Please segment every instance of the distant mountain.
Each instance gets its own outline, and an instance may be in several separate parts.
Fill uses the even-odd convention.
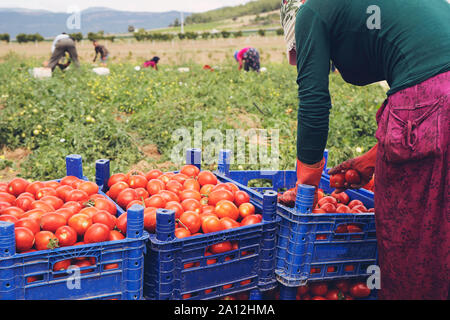
[[[129,25],[133,25],[137,29],[143,28],[148,29],[164,28],[171,24],[175,19],[180,17],[180,12],[176,11],[162,12],[138,12],[120,11],[107,8],[89,8],[81,12],[81,30],[69,30],[66,25],[67,20],[72,15],[65,13],[57,13],[43,10],[39,10],[0,8],[0,33],[9,33],[12,39],[19,33],[24,33],[28,34],[39,33],[45,37],[53,37],[63,32],[71,33],[76,32],[81,32],[85,35],[89,32],[97,32],[102,30],[106,33],[126,33]],[[184,13],[185,18],[192,13]]]

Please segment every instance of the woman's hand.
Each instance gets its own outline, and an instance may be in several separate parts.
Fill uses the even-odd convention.
[[[366,153],[356,158],[348,160],[333,168],[328,171],[328,175],[334,175],[340,173],[345,174],[346,171],[352,169],[357,171],[360,175],[361,180],[359,184],[352,184],[345,188],[337,188],[335,192],[340,193],[348,189],[358,189],[364,186],[371,180],[375,170],[376,157],[377,149],[377,145],[376,145]]]

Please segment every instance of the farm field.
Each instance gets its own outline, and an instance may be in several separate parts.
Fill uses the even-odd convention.
[[[108,77],[94,74],[82,48],[82,66],[80,70],[56,71],[51,79],[43,80],[34,79],[29,72],[31,68],[42,65],[40,54],[19,55],[10,53],[2,56],[0,66],[0,181],[6,181],[15,176],[42,180],[65,176],[65,156],[69,154],[82,154],[86,177],[93,179],[96,159],[111,159],[111,172],[125,172],[131,169],[147,170],[151,168],[176,169],[179,165],[171,161],[170,155],[175,143],[172,134],[176,129],[185,128],[193,133],[195,123],[201,122],[202,130],[217,129],[222,132],[228,129],[279,129],[280,170],[295,168],[296,145],[297,101],[296,69],[285,62],[262,58],[262,65],[268,69],[262,74],[238,72],[237,65],[230,54],[210,60],[201,58],[175,62],[162,58],[159,72],[149,69],[135,70],[136,60],[114,59],[109,66],[111,73]],[[365,87],[346,85],[339,75],[333,73],[330,77],[330,88],[333,101],[328,146],[331,154],[329,166],[366,151],[375,144],[375,113],[385,97],[385,90],[376,84]],[[232,164],[232,169],[260,169],[256,164]],[[206,62],[218,67],[213,73],[202,68]],[[215,47],[232,52],[227,40]],[[177,54],[183,55],[199,49],[189,47]],[[188,67],[191,71],[184,73],[178,72],[178,66]],[[284,54],[281,48],[273,51],[280,55]]]
[[[112,43],[108,41],[99,41],[107,47],[111,54],[110,59],[111,63],[126,62],[141,63],[146,60],[151,59],[154,55],[158,55],[161,59],[160,64],[165,65],[180,65],[189,63],[220,64],[226,59],[233,55],[234,51],[247,46],[252,46],[259,49],[261,56],[261,60],[263,64],[268,62],[281,63],[285,61],[286,57],[284,38],[282,36],[268,35],[263,37],[255,35],[250,35],[239,38],[217,39],[209,39],[161,41],[149,41],[139,42],[134,39],[118,39]],[[36,66],[40,66],[42,62],[50,58],[52,42],[30,43],[25,43],[21,44],[13,42],[8,44],[0,42],[0,63],[9,53],[14,52],[25,58],[35,58],[39,60]],[[77,44],[77,51],[80,57],[81,62],[91,63],[94,57],[94,50],[92,44],[89,40],[85,40]]]

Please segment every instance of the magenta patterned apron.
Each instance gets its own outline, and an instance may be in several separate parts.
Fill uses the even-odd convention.
[[[438,75],[410,88],[405,89],[390,96],[377,113],[378,128],[376,136],[379,141],[375,174],[375,198],[376,222],[381,280],[380,299],[448,299],[450,284],[450,260],[449,251],[450,245],[449,166],[448,147],[450,140],[450,71]]]

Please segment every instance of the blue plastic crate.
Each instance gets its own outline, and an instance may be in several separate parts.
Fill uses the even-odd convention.
[[[377,244],[375,222],[375,217],[373,213],[356,214],[312,214],[305,210],[298,210],[277,204],[277,213],[281,218],[277,247],[277,265],[276,270],[277,278],[284,286],[295,287],[302,285],[311,280],[327,280],[359,277],[367,275],[366,268],[377,263]],[[295,171],[279,171],[275,172],[263,171],[230,171],[228,163],[224,162],[218,167],[232,182],[236,183],[257,198],[261,199],[261,191],[287,189],[295,187],[297,177]],[[364,189],[346,191],[351,200],[357,199],[363,202],[366,207],[374,207],[374,193]],[[339,225],[348,223],[357,224],[363,229],[361,233],[338,234],[334,232]],[[251,180],[268,180],[272,183],[271,187],[248,189],[248,185]],[[323,189],[325,193],[331,193],[334,189],[330,188],[329,176],[325,171],[322,176],[319,187]],[[323,236],[325,240],[315,240],[318,235]],[[309,206],[312,207],[312,199],[310,194],[309,199]],[[222,158],[226,159],[228,157],[222,154]]]
[[[256,213],[263,215],[263,222],[243,227],[179,239],[174,236],[175,224],[174,211],[159,209],[157,213],[157,225],[156,234],[150,235],[150,240],[147,244],[147,252],[145,258],[144,295],[146,299],[155,300],[196,300],[217,299],[225,296],[250,290],[252,299],[256,299],[261,296],[260,291],[270,290],[276,286],[275,267],[276,236],[280,219],[276,215],[276,202],[277,196],[275,192],[270,192],[264,196],[264,201],[251,197],[251,203],[255,205]],[[219,254],[204,256],[207,247],[225,241],[237,241],[238,249]],[[186,163],[195,165],[200,168],[201,155],[199,149],[188,149]],[[110,174],[108,169],[100,165],[97,169],[97,184],[106,185]],[[228,182],[227,178],[217,174],[219,181]],[[207,264],[207,260],[217,260],[214,264]],[[190,263],[192,267],[186,268]]]
[[[134,205],[128,212],[127,237],[122,240],[59,248],[20,254],[15,252],[15,240],[14,225],[10,223],[0,222],[0,300],[26,300],[123,299],[143,299],[143,283],[145,242],[149,239],[148,233],[143,230],[143,207]],[[94,257],[96,261],[95,265],[79,269],[80,273],[76,270],[64,271],[53,271],[54,264],[63,260],[83,257]],[[86,179],[82,173],[81,157],[77,155],[71,155],[66,158],[67,175],[71,175]],[[113,264],[115,268],[109,269]]]

